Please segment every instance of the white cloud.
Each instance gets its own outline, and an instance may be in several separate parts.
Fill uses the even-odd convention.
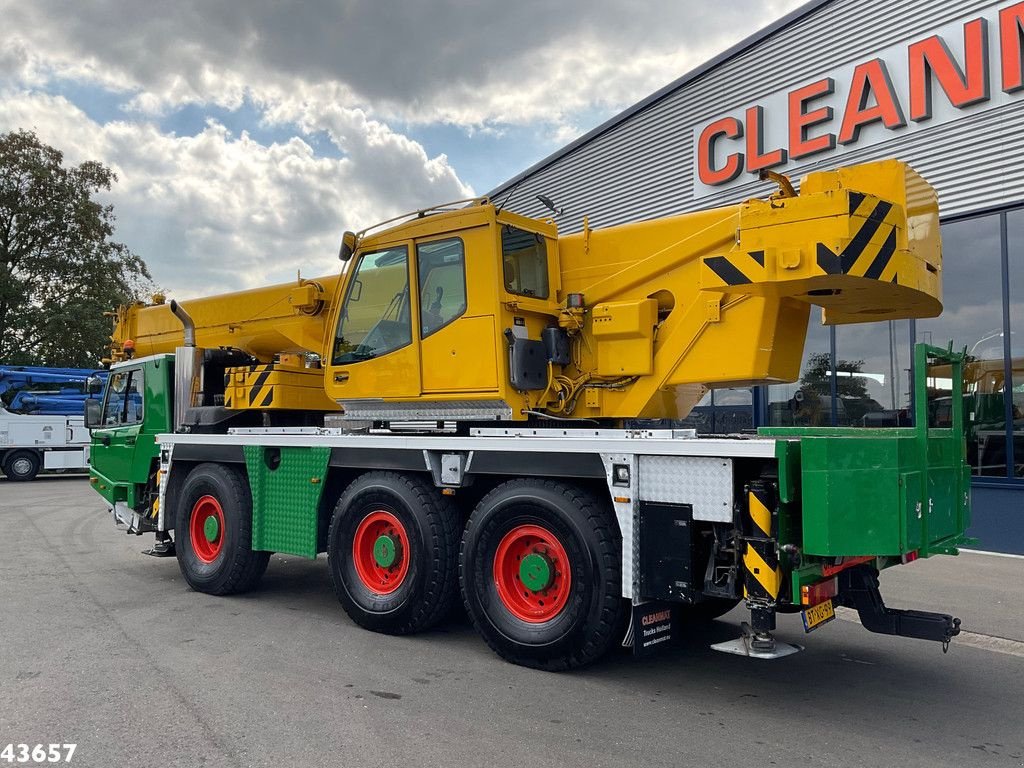
[[[234,137],[222,126],[212,121],[196,136],[178,137],[162,133],[151,123],[120,121],[99,125],[63,97],[24,92],[0,94],[0,129],[34,128],[42,140],[64,148],[69,162],[97,159],[114,169],[120,180],[109,195],[119,219],[118,236],[148,261],[158,283],[176,290],[181,297],[287,280],[300,268],[307,277],[338,270],[334,256],[344,227],[364,226],[421,204],[423,199],[450,199],[470,194],[443,157],[428,158],[421,146],[388,130],[383,124],[351,119],[333,126],[348,155],[342,158],[319,158],[301,137],[264,146],[246,134]]]
[[[325,95],[341,96],[343,105],[370,108],[380,118],[411,123],[447,122],[476,127],[490,123],[566,122],[573,111],[596,105],[626,106],[740,38],[800,4],[800,0],[735,0],[727,5],[696,2],[622,4],[613,0],[583,0],[561,4],[554,13],[549,3],[533,0],[501,4],[459,0],[403,4],[395,10],[386,3],[320,0],[287,7],[273,0],[178,0],[172,12],[133,0],[80,0],[71,12],[61,0],[0,0],[6,24],[0,34],[3,49],[17,44],[45,54],[46,64],[55,75],[137,92],[131,106],[152,113],[194,102],[236,108],[247,95],[257,102],[305,102],[307,109],[325,109],[333,103]]]
[[[287,5],[274,0],[179,0],[173,6],[129,0],[80,0],[70,6],[60,0],[0,0],[0,130],[35,127],[43,140],[65,150],[71,160],[97,159],[115,168],[121,179],[111,196],[119,219],[118,237],[147,260],[158,282],[183,296],[289,278],[300,265],[306,273],[337,269],[332,257],[343,227],[361,227],[403,211],[472,194],[443,153],[431,158],[421,145],[392,126],[455,125],[467,136],[499,136],[510,127],[527,126],[550,143],[566,143],[587,129],[591,116],[609,114],[645,96],[738,39],[798,5],[802,0],[735,0],[727,4],[578,0],[557,6],[536,0],[500,4],[458,0],[393,5],[369,0],[317,0]],[[255,109],[260,123],[251,134],[232,135],[223,125],[211,121],[194,137],[160,130],[160,118],[183,108]],[[51,93],[58,88],[74,97],[75,87],[119,95],[119,109],[92,119],[77,104]],[[314,148],[323,134],[341,151],[322,156]],[[282,138],[275,142],[253,138],[268,133]]]

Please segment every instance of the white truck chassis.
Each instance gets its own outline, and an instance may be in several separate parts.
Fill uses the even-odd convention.
[[[622,597],[633,599],[639,587],[634,575],[640,545],[635,527],[641,502],[691,505],[693,521],[733,523],[736,494],[733,469],[736,459],[774,460],[777,440],[744,436],[698,437],[693,430],[656,429],[652,430],[576,429],[511,427],[473,429],[468,436],[408,434],[365,434],[322,428],[236,429],[225,435],[167,434],[157,436],[161,447],[161,478],[157,530],[166,532],[173,523],[166,519],[166,493],[176,460],[242,462],[241,449],[245,446],[279,447],[324,447],[332,450],[330,466],[429,472],[436,487],[455,489],[466,486],[474,475],[605,479],[622,537]],[[118,520],[137,530],[142,526],[138,515],[122,505],[114,512]]]

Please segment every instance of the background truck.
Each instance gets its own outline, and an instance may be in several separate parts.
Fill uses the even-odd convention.
[[[90,380],[97,388],[105,379],[108,372],[86,369],[19,366],[0,366],[0,468],[11,481],[26,481],[35,478],[40,469],[85,470],[88,466],[90,435],[84,424],[82,415]]]
[[[684,417],[708,389],[796,379],[812,306],[820,306],[828,324],[933,316],[941,312],[941,261],[935,192],[899,161],[887,161],[806,176],[798,193],[784,176],[770,199],[560,237],[553,223],[521,217],[484,200],[417,212],[399,223],[342,237],[343,275],[166,305],[121,307],[116,316],[106,396],[86,408],[93,435],[92,483],[130,533],[156,532],[155,554],[175,554],[188,585],[211,594],[232,594],[255,586],[274,551],[312,557],[325,551],[336,594],[353,621],[376,632],[411,633],[433,626],[448,613],[459,593],[477,631],[497,653],[514,663],[560,670],[592,662],[620,639],[639,652],[655,649],[688,622],[720,616],[744,599],[752,617],[741,638],[721,650],[771,658],[794,650],[773,637],[776,613],[802,611],[808,631],[832,618],[836,603],[856,608],[867,630],[949,643],[961,622],[947,615],[885,608],[878,589],[879,571],[938,553],[956,554],[970,518],[960,389],[950,425],[929,425],[926,370],[939,363],[961,378],[963,355],[920,345],[915,360],[916,426],[890,429],[776,428],[749,435],[698,437],[690,431],[642,428],[643,420]]]

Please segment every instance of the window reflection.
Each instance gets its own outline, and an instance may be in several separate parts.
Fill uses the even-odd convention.
[[[829,377],[830,361],[830,329],[820,324],[821,312],[815,308],[811,313],[799,378],[796,382],[768,386],[768,424],[772,426],[828,426],[832,424],[831,407],[831,382]]]
[[[694,429],[701,434],[735,434],[753,429],[753,397],[751,388],[723,388],[709,391],[693,409],[686,418],[674,421],[674,427]]]
[[[739,433],[753,428],[753,420],[752,391],[748,388],[731,388],[713,390],[714,421],[713,430],[716,434]]]
[[[712,391],[708,391],[686,417],[672,422],[672,426],[684,429],[693,429],[702,434],[710,434],[714,432]]]
[[[1024,284],[1024,238],[1024,208],[1007,213],[1007,230],[1010,283],[1009,288],[1009,311],[1011,378],[1011,417],[1010,428],[1013,452],[1013,477],[1024,478]]]
[[[908,426],[912,424],[911,405],[911,364],[910,325],[908,321],[887,321],[836,327],[837,358],[837,423],[842,426],[871,427]]]
[[[943,252],[943,313],[939,318],[917,321],[917,340],[944,347],[952,340],[955,349],[967,348],[964,388],[968,433],[967,457],[975,476],[1005,476],[1007,472],[1003,336],[1000,216],[995,214],[945,224],[942,228]],[[929,419],[946,425],[950,420],[948,394],[949,380],[939,375],[929,379]]]

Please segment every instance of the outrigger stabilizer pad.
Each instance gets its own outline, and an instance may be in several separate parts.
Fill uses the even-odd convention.
[[[741,626],[742,635],[739,639],[710,645],[711,649],[721,652],[761,659],[776,659],[791,655],[805,649],[803,646],[777,641],[771,632],[766,631],[754,632],[746,621]]]
[[[155,557],[174,557],[176,554],[175,545],[169,532],[157,531],[155,545],[150,549],[144,550],[142,554]]]

